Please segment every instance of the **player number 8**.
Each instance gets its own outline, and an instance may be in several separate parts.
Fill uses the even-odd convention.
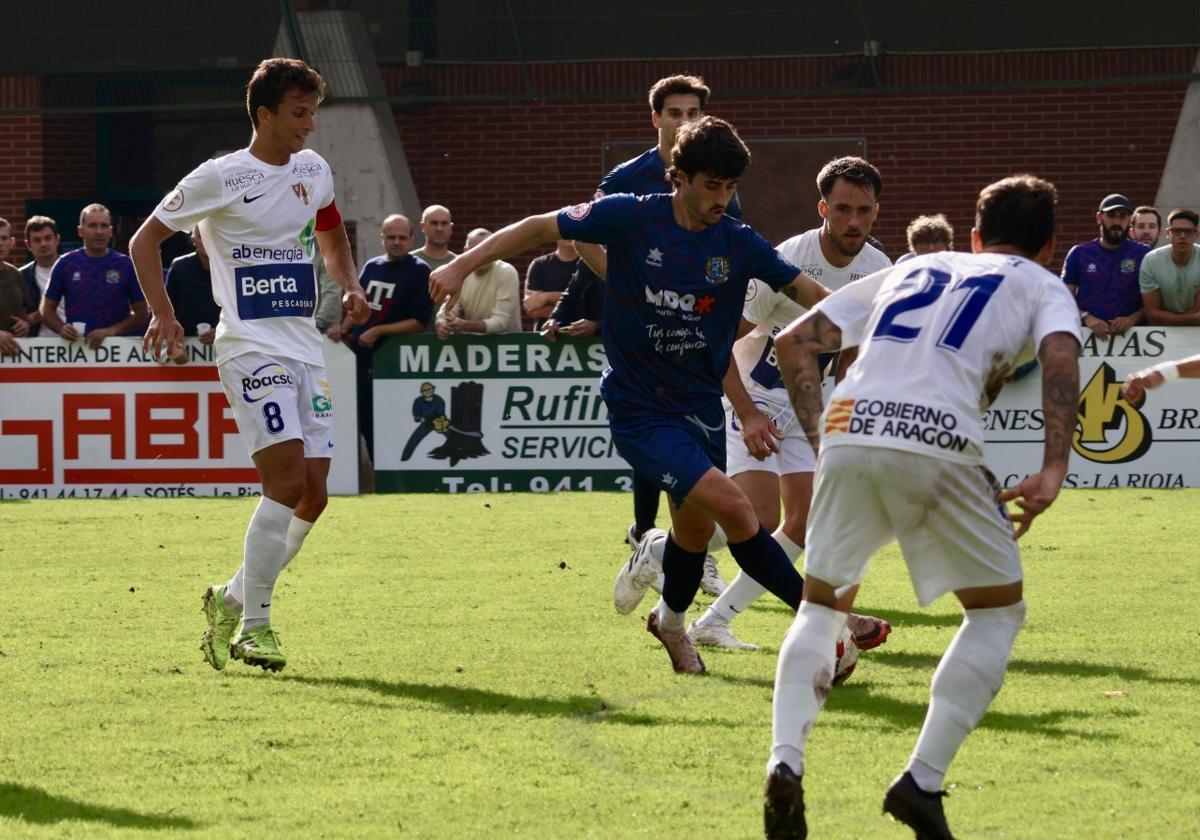
[[[280,432],[284,427],[284,423],[279,405],[274,402],[269,402],[263,405],[263,413],[269,433],[276,434]]]

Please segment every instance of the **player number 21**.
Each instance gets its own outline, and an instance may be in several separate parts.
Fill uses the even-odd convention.
[[[908,343],[915,341],[922,328],[907,326],[895,323],[896,318],[906,312],[925,308],[936,302],[949,287],[951,275],[946,272],[934,269],[919,269],[904,279],[906,284],[925,274],[927,281],[916,291],[891,303],[884,311],[871,337]],[[955,309],[937,342],[938,346],[955,351],[959,350],[991,297],[1005,277],[1001,273],[966,277],[956,284],[951,291],[967,290],[967,294]]]

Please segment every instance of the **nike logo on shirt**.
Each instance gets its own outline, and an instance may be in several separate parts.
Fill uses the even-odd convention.
[[[266,194],[260,194],[256,196],[252,197],[247,194],[243,198],[244,203],[251,203],[257,200]]]

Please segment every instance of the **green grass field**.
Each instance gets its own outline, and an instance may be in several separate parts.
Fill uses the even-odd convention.
[[[280,675],[235,664],[214,673],[199,656],[200,592],[235,569],[253,502],[246,500],[38,501],[0,504],[0,837],[141,837],[157,831],[196,837],[761,837],[762,770],[770,747],[770,706],[776,655],[790,615],[766,600],[737,624],[738,635],[764,645],[757,653],[706,653],[708,676],[675,676],[661,647],[642,629],[650,598],[633,616],[616,616],[610,598],[630,506],[627,495],[388,496],[336,499],[275,592],[274,620],[290,662]],[[1200,834],[1200,619],[1195,606],[1200,567],[1200,491],[1068,491],[1024,540],[1029,616],[1001,695],[948,774],[950,826],[963,838],[1191,838]],[[932,669],[960,620],[950,600],[918,611],[898,554],[890,548],[873,563],[859,606],[890,619],[896,629],[886,646],[865,655],[850,682],[833,693],[810,742],[806,787],[813,838],[905,838],[911,833],[879,816],[882,790],[905,763],[923,716]]]

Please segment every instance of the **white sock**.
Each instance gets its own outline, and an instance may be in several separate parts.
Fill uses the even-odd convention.
[[[244,545],[243,582],[243,630],[270,623],[270,606],[274,584],[286,560],[288,527],[294,510],[264,496],[260,500],[247,531]]]
[[[682,612],[676,612],[669,607],[664,600],[660,598],[655,610],[659,618],[659,626],[663,629],[675,632],[683,631],[685,627],[686,614]]]
[[[965,610],[963,623],[939,664],[931,684],[931,702],[908,768],[921,788],[928,791],[938,790],[948,766],[966,737],[977,725],[1002,685],[1011,648],[1025,618],[1026,606],[1023,600],[1016,604],[1000,608]]]
[[[743,612],[768,590],[743,571],[739,571],[737,575],[722,594],[716,599],[699,621],[702,625],[715,621],[730,623],[735,616]],[[781,547],[794,564],[804,549],[785,535],[781,526],[771,535]]]
[[[243,563],[227,583],[224,600],[227,607],[237,613],[241,613],[243,608],[244,592],[244,580],[245,564]]]
[[[707,548],[707,553],[714,554],[718,551],[727,547],[728,541],[727,535],[719,524],[714,523],[715,529]]]
[[[780,762],[786,763],[794,773],[802,774],[804,750],[808,735],[831,689],[834,671],[836,643],[846,622],[848,614],[804,600],[781,648],[778,662],[773,703],[773,740],[772,757],[767,769],[769,773]]]
[[[288,525],[286,536],[286,553],[283,566],[286,567],[301,549],[306,537],[316,524],[293,516]]]

